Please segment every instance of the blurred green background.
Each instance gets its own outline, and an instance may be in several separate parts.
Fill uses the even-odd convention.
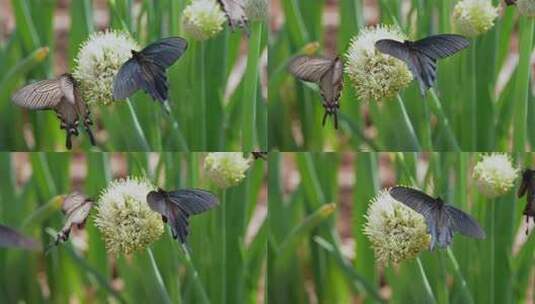
[[[416,141],[405,125],[403,111],[395,98],[380,103],[359,100],[347,75],[340,103],[341,110],[339,131],[335,131],[331,122],[321,127],[321,119],[324,112],[318,91],[293,79],[286,69],[289,58],[299,53],[306,44],[319,41],[318,54],[332,57],[345,54],[351,40],[365,25],[386,24],[397,24],[410,39],[417,40],[433,34],[453,32],[451,18],[453,6],[459,1],[445,0],[430,1],[422,0],[389,1],[341,0],[337,1],[319,0],[273,0],[272,7],[273,20],[270,34],[269,57],[269,146],[280,151],[340,151],[348,149],[362,151],[503,151],[530,151],[535,143],[535,134],[532,127],[535,122],[535,95],[529,82],[531,55],[533,51],[534,19],[519,16],[518,9],[514,6],[503,8],[491,31],[471,40],[471,47],[452,57],[439,62],[437,76],[436,93],[458,143],[458,148],[448,141],[446,130],[437,118],[437,110],[430,92],[422,99],[415,81],[400,94],[415,132]],[[491,0],[496,7],[504,1]]]
[[[190,303],[257,303],[264,298],[267,228],[267,196],[264,182],[266,165],[264,161],[254,161],[241,184],[226,190],[224,202],[216,208],[190,219],[190,234],[188,239],[193,261],[188,261],[177,241],[173,240],[167,225],[161,238],[150,246],[156,265],[152,264],[147,250],[132,255],[115,257],[107,255],[102,238],[93,221],[97,210],[93,209],[84,230],[74,230],[69,240],[46,255],[41,252],[28,252],[16,249],[0,249],[0,303],[7,303]],[[77,190],[96,198],[112,179],[130,175],[145,176],[153,183],[167,190],[183,188],[199,188],[211,190],[222,200],[223,192],[211,186],[203,171],[203,153],[90,153],[86,154],[66,153],[0,153],[0,222],[39,240],[45,248],[55,237],[46,232],[46,228],[61,229],[64,218],[58,206],[51,198]],[[158,273],[163,283],[159,284]]]
[[[264,89],[260,84],[260,72],[266,64],[261,62],[261,55],[265,48],[267,35],[263,22],[251,22],[252,33],[249,39],[239,30],[233,33],[225,22],[224,30],[215,37],[205,42],[196,42],[188,37],[189,49],[168,71],[170,92],[169,99],[172,110],[172,120],[163,112],[160,105],[144,93],[139,92],[131,98],[133,108],[142,130],[142,136],[136,131],[134,119],[125,102],[120,102],[106,107],[97,103],[89,105],[96,123],[98,151],[250,151],[267,148],[267,113]],[[82,43],[94,32],[105,29],[128,30],[142,47],[162,37],[177,35],[184,36],[181,19],[183,9],[191,0],[142,0],[78,0],[74,1],[56,0],[1,0],[0,5],[0,70],[4,72],[0,77],[0,150],[17,151],[64,151],[64,131],[59,129],[59,122],[53,112],[29,112],[13,105],[10,98],[14,91],[31,81],[55,77],[74,68],[74,60]],[[84,133],[74,143],[76,149],[89,150],[90,146]],[[173,127],[175,121],[179,123],[179,131]]]
[[[379,303],[385,301],[394,303],[533,303],[535,275],[534,226],[530,223],[530,236],[525,235],[526,224],[522,212],[526,199],[517,199],[515,193],[520,179],[507,194],[494,200],[486,199],[478,190],[472,177],[472,169],[479,155],[466,153],[271,153],[269,161],[269,217],[270,237],[268,243],[268,274],[270,303]],[[486,231],[487,239],[479,241],[456,234],[451,247],[454,259],[450,258],[446,250],[425,251],[419,254],[435,302],[426,291],[417,260],[403,261],[399,265],[381,266],[376,262],[370,242],[363,232],[370,201],[380,190],[397,184],[413,185],[435,196],[439,195],[446,201],[474,216]],[[516,167],[532,166],[535,160],[533,154],[514,154],[513,159]],[[462,280],[468,284],[463,288]]]

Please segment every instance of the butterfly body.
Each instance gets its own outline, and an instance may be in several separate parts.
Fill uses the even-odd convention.
[[[505,0],[506,5],[508,6],[515,5],[517,0]]]
[[[520,198],[526,195],[526,205],[522,213],[526,216],[526,222],[529,223],[530,217],[535,223],[535,170],[525,169],[522,175],[522,181],[517,193],[517,197]],[[526,235],[528,232],[526,229]]]
[[[165,103],[168,97],[168,86],[166,70],[180,58],[186,50],[188,45],[186,40],[180,37],[168,37],[160,40],[149,45],[140,51],[131,50],[132,57],[123,64],[120,69],[115,78],[113,88],[113,98],[119,100],[128,98],[138,90],[142,89],[155,100]]]
[[[58,119],[60,120],[60,128],[66,130],[66,147],[71,150],[72,144],[71,136],[78,136],[78,127],[81,118],[92,145],[95,145],[95,140],[91,129],[92,121],[90,112],[80,93],[79,85],[72,75],[67,73],[62,75],[55,79],[47,80],[43,80],[26,86],[16,92],[12,97],[13,102],[17,105],[32,110],[54,110]]]
[[[322,98],[322,102],[325,112],[322,121],[322,125],[325,125],[328,116],[333,116],[335,128],[338,128],[338,113],[340,106],[339,101],[343,87],[343,63],[338,56],[333,59],[317,56],[300,55],[291,59],[288,66],[290,73],[294,75],[297,79],[318,84]]]
[[[432,251],[436,246],[444,248],[450,246],[455,231],[467,236],[478,239],[485,239],[485,233],[476,221],[471,216],[459,209],[447,204],[440,198],[433,198],[421,191],[406,187],[398,186],[392,188],[389,192],[393,198],[419,213],[424,217],[429,232],[432,238],[430,248]]]
[[[248,36],[249,34],[248,19],[244,8],[244,4],[239,0],[217,0],[226,16],[227,16],[228,22],[233,31],[237,28],[241,28],[245,31]]]
[[[470,45],[468,40],[464,37],[460,35],[450,34],[441,34],[427,37],[416,41],[406,40],[402,42],[390,39],[382,39],[377,41],[375,46],[380,52],[394,57],[406,63],[414,77],[418,80],[422,97],[428,89],[434,86],[436,78],[437,60],[451,56]]]
[[[216,197],[211,193],[207,191],[198,189],[183,189],[175,191],[166,191],[159,188],[158,190],[149,192],[147,196],[147,202],[150,208],[162,216],[162,221],[170,225],[173,238],[179,239],[182,244],[186,242],[189,231],[189,217],[206,211],[218,205],[219,203]]]

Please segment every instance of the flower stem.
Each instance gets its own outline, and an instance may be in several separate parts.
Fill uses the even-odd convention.
[[[457,140],[455,135],[445,114],[440,101],[432,87],[430,91],[432,96],[431,101],[431,106],[432,110],[437,117],[439,122],[445,130],[449,141],[452,146],[454,150],[459,152],[461,151]]]
[[[201,297],[201,303],[205,304],[209,304],[210,302],[199,276],[193,264],[189,250],[186,246],[187,245],[182,244],[182,247],[186,264],[186,265],[188,269],[191,273],[193,278],[193,281]]]
[[[465,297],[465,301],[462,302],[464,303],[473,303],[473,299],[469,289],[466,281],[462,273],[461,273],[459,265],[450,247],[448,247],[447,250],[447,254],[451,262],[456,276],[460,283],[461,288],[463,293]]]
[[[531,18],[520,18],[520,44],[519,49],[520,54],[515,85],[515,94],[514,117],[513,124],[514,128],[513,137],[513,151],[520,152],[525,151],[526,139],[528,103],[530,86],[529,81],[530,70],[531,66],[529,65],[532,49],[533,41],[533,37],[535,29],[535,19]]]
[[[426,291],[430,301],[433,303],[435,303],[437,302],[433,292],[430,285],[429,281],[427,277],[422,263],[419,257],[417,257],[416,260],[419,267],[420,273],[421,274],[424,285],[424,287]]]
[[[226,227],[227,224],[226,219],[226,190],[223,190],[221,196],[221,202],[220,206],[221,210],[221,219],[222,231],[221,229],[222,237],[222,246],[223,250],[222,259],[222,269],[221,273],[222,277],[221,279],[222,285],[222,299],[221,303],[225,304],[227,299],[227,282],[226,278],[227,278],[226,274],[227,268],[227,250]]]
[[[403,119],[404,126],[409,136],[410,142],[410,147],[411,151],[420,151],[420,145],[416,134],[405,107],[404,102],[400,95],[398,93],[397,98],[398,104],[400,108]]]
[[[148,248],[147,246],[147,251],[154,274],[158,288],[158,290],[162,300],[166,303],[172,303],[170,299],[169,295],[164,284],[163,279],[159,271],[155,260],[152,251],[149,246]]]
[[[247,66],[244,81],[244,92],[242,102],[242,151],[250,152],[254,150],[256,123],[256,102],[258,83],[259,59],[261,48],[263,22],[255,22],[252,26],[252,32],[249,41],[247,62]]]
[[[166,114],[168,115],[166,115],[170,122],[173,135],[178,141],[180,151],[183,152],[189,152],[189,148],[184,136],[181,131],[181,128],[178,121],[174,116],[172,112],[168,102],[167,102],[163,104]]]
[[[129,98],[126,98],[126,103],[130,113],[136,134],[137,135],[139,144],[142,146],[144,151],[150,151],[150,147],[147,140],[145,135],[142,129],[136,114]]]
[[[494,304],[495,300],[495,287],[496,289],[495,282],[495,213],[497,200],[493,199],[490,203],[490,248],[491,246],[490,255],[490,286],[489,290],[490,294],[490,304]]]

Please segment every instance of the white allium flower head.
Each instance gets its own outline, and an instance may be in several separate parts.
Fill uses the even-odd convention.
[[[214,152],[212,153],[208,153],[204,160],[204,165],[209,178],[217,185],[221,188],[226,188],[237,185],[239,183],[245,178],[245,172],[250,166],[251,159],[243,157],[243,153],[239,152]]]
[[[197,40],[202,41],[209,39],[219,33],[223,28],[223,24],[226,20],[226,17],[219,4],[214,0],[193,0],[183,11],[182,21],[184,26],[184,30],[188,35]]]
[[[381,264],[396,263],[416,257],[420,252],[429,246],[431,238],[427,231],[427,226],[423,216],[394,199],[387,190],[383,190],[373,199],[366,215],[367,222],[364,228],[364,232],[368,237],[374,249],[375,255],[378,260]]]
[[[245,11],[247,16],[249,20],[258,21],[262,21],[266,19],[268,14],[268,1],[266,0],[245,0]]]
[[[406,64],[400,60],[380,52],[375,48],[375,44],[378,40],[385,39],[393,39],[401,42],[406,39],[405,35],[395,26],[380,25],[376,27],[367,27],[362,29],[358,36],[354,37],[345,55],[346,59],[345,71],[349,76],[361,100],[368,101],[373,100],[380,101],[394,97],[401,90],[409,85],[413,78],[411,73]]]
[[[535,17],[535,0],[518,0],[517,3],[518,10],[521,15],[528,17]]]
[[[146,201],[146,197],[149,192],[156,188],[146,180],[132,177],[111,182],[106,189],[102,191],[97,202],[97,213],[95,224],[102,234],[109,254],[130,254],[136,251],[144,249],[159,238],[163,232],[164,226],[160,215],[150,209]]]
[[[477,163],[474,168],[473,175],[480,191],[489,198],[494,198],[502,195],[509,191],[514,185],[515,180],[518,174],[518,169],[513,167],[510,157],[506,154],[496,153],[488,155],[483,155],[481,159]]]
[[[452,18],[457,32],[466,36],[473,37],[480,35],[486,32],[494,26],[494,21],[498,16],[498,8],[493,6],[491,0],[462,0],[456,4],[453,10]]]
[[[127,61],[131,56],[131,50],[140,50],[139,45],[127,33],[118,31],[106,31],[102,32],[93,33],[83,44],[75,60],[77,65],[73,74],[76,79],[80,82],[85,101],[89,103],[98,102],[105,104],[110,104],[113,100],[112,96],[114,79],[123,63]]]

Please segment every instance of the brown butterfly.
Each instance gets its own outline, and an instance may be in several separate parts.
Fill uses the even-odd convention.
[[[87,218],[93,206],[93,201],[82,194],[77,192],[74,192],[65,197],[63,202],[61,210],[65,214],[66,218],[65,224],[62,229],[58,233],[55,240],[54,245],[58,245],[62,241],[66,241],[69,237],[70,232],[74,224],[79,229],[83,229]]]
[[[228,19],[229,24],[233,31],[238,27],[243,28],[247,35],[250,33],[248,25],[248,19],[245,12],[244,5],[242,0],[217,0]]]
[[[79,86],[71,74],[66,73],[55,79],[39,81],[26,86],[16,92],[12,97],[13,102],[17,105],[24,108],[32,110],[54,110],[61,121],[60,128],[66,130],[66,145],[67,149],[72,149],[71,135],[78,136],[78,131],[79,119],[81,118],[90,140],[91,144],[95,146],[95,140],[90,128],[93,123],[90,116],[90,112],[80,93]]]
[[[251,152],[252,155],[255,160],[261,159],[263,160],[267,160],[267,158],[268,152]]]
[[[323,99],[323,105],[325,112],[321,125],[325,125],[327,116],[334,116],[334,127],[337,129],[338,125],[339,100],[343,86],[343,64],[340,58],[329,59],[324,57],[316,56],[299,55],[291,59],[288,66],[290,73],[300,80],[315,83],[319,85],[321,95]]]

